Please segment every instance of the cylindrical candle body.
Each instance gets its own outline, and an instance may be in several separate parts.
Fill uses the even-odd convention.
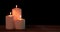
[[[15,8],[13,9],[12,10],[12,15],[14,16],[14,20],[16,20],[20,19],[20,14],[22,17],[21,10],[20,8]]]
[[[25,29],[25,20],[24,19],[22,20],[16,20],[15,23],[15,29]]]
[[[6,16],[6,29],[13,29],[14,28],[13,25],[14,27],[13,22],[13,18],[10,14],[10,16]]]

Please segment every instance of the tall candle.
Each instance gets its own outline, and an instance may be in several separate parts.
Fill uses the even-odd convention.
[[[12,9],[12,13],[14,21],[15,29],[25,29],[25,19],[22,18],[22,12],[20,11],[22,11],[19,7],[18,9],[16,4],[16,8],[14,8]]]
[[[17,8],[17,4],[15,9],[14,7],[12,10],[12,15],[14,16],[14,20],[18,20],[20,16],[21,14],[22,16],[21,11],[21,9],[19,8]]]
[[[13,29],[14,28],[13,21],[13,16],[12,16],[10,11],[10,15],[6,16],[6,29]]]

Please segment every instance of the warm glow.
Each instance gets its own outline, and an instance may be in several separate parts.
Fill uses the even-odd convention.
[[[11,11],[10,14],[11,16]]]
[[[21,19],[21,14],[20,17]]]
[[[20,14],[20,19],[18,20],[23,20]]]
[[[17,4],[16,7],[17,9]]]
[[[19,18],[23,16],[22,15],[21,9],[19,8],[14,8],[16,9],[12,9],[12,15],[14,16],[14,20],[16,20],[21,19]],[[20,16],[20,15],[21,15],[21,16]]]
[[[12,16],[10,11],[10,15],[7,16],[11,17],[12,17]]]
[[[20,21],[22,19],[20,14]]]

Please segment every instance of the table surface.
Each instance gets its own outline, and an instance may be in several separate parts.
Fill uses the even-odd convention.
[[[6,30],[4,25],[0,25],[0,32],[60,32],[60,25],[26,25],[26,29],[24,30],[18,30],[12,29],[14,30]]]

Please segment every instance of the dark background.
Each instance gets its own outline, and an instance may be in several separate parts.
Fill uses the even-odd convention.
[[[44,24],[49,25],[60,25],[60,11],[59,13],[60,9],[59,6],[59,2],[55,1],[48,1],[44,0],[46,1],[42,1],[34,0],[35,1],[31,0],[0,0],[0,25],[5,25],[5,16],[8,15],[9,15],[9,14],[12,10],[12,8],[14,8],[16,4],[20,7],[18,8],[22,8],[22,14],[24,19],[25,17],[26,23],[26,25],[30,25],[28,24],[33,25],[46,25]]]

